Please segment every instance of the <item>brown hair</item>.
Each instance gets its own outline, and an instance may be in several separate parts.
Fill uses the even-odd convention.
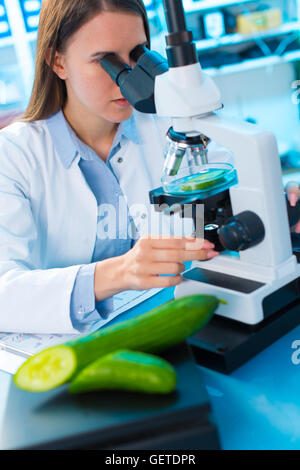
[[[149,27],[146,10],[142,0],[43,0],[40,16],[37,45],[35,72],[33,88],[29,104],[22,118],[22,121],[32,121],[46,118],[63,108],[67,97],[65,82],[59,78],[52,69],[56,51],[63,52],[66,46],[68,40],[75,32],[96,14],[103,11],[117,11],[134,12],[142,17],[148,42],[150,47],[150,36]],[[51,57],[48,65],[46,59],[47,51],[51,48]]]

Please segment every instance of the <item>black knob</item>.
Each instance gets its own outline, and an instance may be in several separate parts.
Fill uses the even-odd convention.
[[[264,239],[265,231],[263,223],[259,216],[253,212],[249,211],[245,211],[241,213],[229,218],[223,226],[219,230],[219,239],[224,248],[233,251],[239,252],[252,247],[260,243]]]

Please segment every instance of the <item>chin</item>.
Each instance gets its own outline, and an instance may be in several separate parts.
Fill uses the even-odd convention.
[[[111,113],[109,118],[107,119],[112,122],[119,123],[128,120],[132,117],[133,111],[133,107],[132,107],[125,109],[121,110],[118,112]]]

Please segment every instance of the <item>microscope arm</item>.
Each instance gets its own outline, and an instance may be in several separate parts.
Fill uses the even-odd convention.
[[[281,165],[276,140],[271,132],[261,130],[258,126],[245,122],[241,122],[211,114],[203,117],[184,119],[173,119],[173,126],[175,131],[189,133],[201,132],[217,143],[232,151],[239,184],[230,188],[230,194],[233,212],[235,214],[248,210],[251,202],[251,209],[263,220],[265,228],[265,240],[254,248],[245,251],[240,254],[241,260],[268,266],[275,266],[281,264],[291,257],[292,253],[288,218],[282,180]]]

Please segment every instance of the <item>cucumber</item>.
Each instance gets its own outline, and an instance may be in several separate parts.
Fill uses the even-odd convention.
[[[90,363],[103,356],[118,349],[127,349],[153,353],[157,353],[183,341],[198,330],[208,322],[218,306],[219,301],[215,296],[205,295],[191,295],[167,302],[142,315],[126,320],[63,344],[49,348],[28,359],[18,370],[14,376],[14,383],[20,388],[31,391],[43,391],[52,389],[66,382]]]
[[[73,374],[77,362],[75,352],[69,347],[63,345],[59,345],[54,347],[45,349],[45,350],[29,358],[18,370],[14,376],[14,382],[18,387],[28,391],[37,392],[43,392],[54,388],[69,380]]]
[[[172,392],[175,388],[177,379],[175,370],[168,362],[158,357],[144,353],[127,350],[117,350],[94,361],[76,375],[68,390],[72,394],[96,390],[115,389],[146,393],[149,394],[167,394]]]
[[[190,191],[201,190],[206,189],[216,184],[220,184],[221,182],[225,181],[224,175],[226,171],[224,170],[212,170],[206,173],[201,174],[190,180],[181,186],[181,191]]]

